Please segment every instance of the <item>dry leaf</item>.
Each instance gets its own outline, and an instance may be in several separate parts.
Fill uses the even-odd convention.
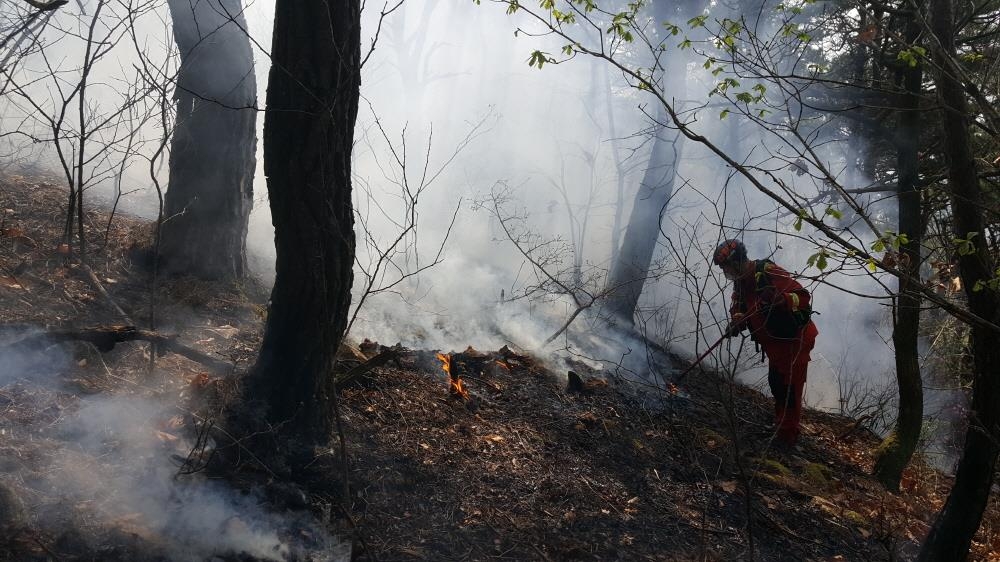
[[[8,288],[20,290],[24,290],[24,287],[17,280],[12,277],[2,276],[0,279],[0,286]]]
[[[180,439],[176,436],[165,432],[154,430],[155,436],[163,442],[174,442]]]
[[[738,483],[733,480],[729,481],[726,481],[719,484],[719,487],[724,491],[728,493],[735,493],[738,487]]]
[[[855,41],[859,43],[872,43],[877,35],[877,27],[873,24],[861,30],[855,38]]]

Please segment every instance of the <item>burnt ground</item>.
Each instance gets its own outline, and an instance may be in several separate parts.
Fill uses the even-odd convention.
[[[432,350],[399,350],[395,360],[372,369],[343,388],[341,403],[350,462],[351,497],[331,523],[339,534],[354,537],[354,557],[364,560],[882,560],[911,558],[946,496],[950,479],[918,462],[906,472],[901,494],[888,494],[869,476],[876,437],[852,420],[818,412],[806,412],[802,443],[797,453],[777,452],[770,445],[768,397],[708,373],[690,376],[679,393],[665,395],[580,367],[585,392],[568,392],[565,372],[548,371],[545,360],[507,348],[495,351],[449,350],[470,397],[454,396]],[[121,470],[136,459],[73,447],[71,420],[85,398],[103,395],[166,401],[177,405],[159,413],[152,425],[162,446],[154,455],[185,457],[179,444],[199,433],[198,390],[216,378],[198,364],[168,352],[150,372],[147,343],[120,344],[106,354],[73,346],[71,362],[48,367],[20,366],[25,375],[0,378],[0,560],[179,560],[156,528],[140,514],[110,510],[114,494],[70,501],[54,492],[46,479],[54,457],[102,472]],[[123,323],[122,317],[59,249],[66,192],[38,178],[0,177],[0,334],[7,342],[31,329]],[[217,286],[186,279],[163,280],[157,292],[157,326],[191,347],[232,363],[237,374],[251,363],[261,335],[264,292],[256,287]],[[112,298],[138,324],[148,326],[150,282],[139,248],[148,245],[150,225],[133,217],[116,216],[105,240],[107,211],[95,208],[87,213],[93,272]],[[1000,559],[1000,507],[995,493],[971,555],[974,560]],[[364,345],[345,355],[342,370],[358,365],[380,350],[378,345]],[[261,510],[284,511],[288,503],[263,498]],[[260,559],[231,551],[219,559]],[[45,382],[32,372],[52,370]],[[246,488],[245,476],[232,477]]]

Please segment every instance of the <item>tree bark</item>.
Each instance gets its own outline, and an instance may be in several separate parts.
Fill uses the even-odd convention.
[[[906,279],[900,279],[894,317],[893,338],[899,399],[896,424],[876,451],[874,469],[875,477],[890,491],[897,492],[903,471],[910,461],[919,441],[923,418],[923,393],[918,352],[918,335],[921,298]],[[924,228],[921,210],[921,194],[918,185],[917,153],[920,130],[919,99],[923,74],[920,65],[910,67],[906,65],[902,71],[903,92],[900,99],[896,144],[897,149],[899,233],[907,234],[908,242],[901,247],[900,265],[909,276],[918,277]],[[907,42],[912,45],[918,39],[920,32],[919,24],[911,19],[907,26]]]
[[[947,68],[946,58],[955,54],[954,11],[952,0],[932,0],[929,19],[939,45],[934,52],[937,64],[935,78],[939,98],[945,109],[942,121],[944,148],[949,170],[948,184],[956,237],[971,239],[972,251],[958,253],[959,270],[968,302],[969,311],[994,323],[1000,320],[1000,303],[996,289],[976,286],[993,278],[994,265],[988,250],[983,224],[984,200],[971,147],[967,105],[961,82]],[[969,424],[953,487],[922,548],[918,560],[923,561],[963,560],[967,558],[971,542],[979,526],[988,500],[1000,450],[1000,390],[995,366],[1000,364],[1000,349],[993,334],[979,326],[972,326],[970,340],[973,363],[973,381]]]
[[[606,310],[617,324],[631,328],[634,324],[634,316],[643,287],[648,277],[654,251],[660,235],[660,220],[673,193],[677,167],[679,163],[684,139],[677,130],[657,125],[649,161],[635,199],[619,252],[610,272],[608,286],[614,291],[609,295]],[[664,122],[666,117],[661,110],[658,121]]]
[[[161,233],[160,254],[164,270],[170,273],[184,273],[207,279],[240,279],[246,274],[245,241],[252,204],[256,143],[256,81],[250,44],[240,0],[169,0],[175,39],[179,47],[181,60],[175,97],[177,112],[169,163],[169,184],[164,203],[164,220]]]
[[[612,264],[608,279],[609,295],[605,309],[614,323],[629,328],[634,327],[634,316],[643,287],[648,277],[654,251],[660,236],[660,220],[673,193],[677,169],[685,139],[678,130],[665,126],[669,121],[664,110],[660,107],[655,125],[649,161],[638,190],[619,250]],[[686,87],[686,72],[676,53],[666,58],[661,78],[664,89],[683,94]],[[653,3],[654,18],[660,23],[678,18],[685,21],[692,10],[691,2],[676,3],[659,0]],[[653,56],[663,56],[658,52]]]
[[[334,421],[332,406],[334,387],[331,368],[346,325],[350,303],[355,245],[351,191],[351,153],[360,89],[360,0],[277,0],[264,132],[264,159],[276,246],[276,274],[260,355],[245,384],[245,396],[260,408],[267,422],[304,447],[328,443]]]

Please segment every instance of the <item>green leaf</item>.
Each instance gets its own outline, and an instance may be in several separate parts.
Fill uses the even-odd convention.
[[[722,110],[720,114],[720,119],[726,119],[726,118],[730,112],[730,110],[726,109],[724,110]]]
[[[833,216],[835,219],[839,220],[843,218],[843,214],[838,210],[832,207],[827,207],[825,213],[827,215]]]
[[[548,62],[555,62],[555,60],[548,55],[548,54],[538,50],[532,52],[530,57],[528,61],[529,67],[537,66],[538,69],[541,69],[544,64]]]
[[[957,251],[961,256],[970,255],[976,253],[976,248],[973,241],[976,236],[978,236],[978,232],[970,232],[965,239],[956,237],[953,241],[957,244]]]
[[[692,28],[703,27],[708,17],[707,15],[703,14],[704,15],[697,16],[687,21],[688,25]]]
[[[825,270],[828,265],[828,254],[826,249],[822,248],[819,251],[811,255],[807,260],[807,266],[814,266],[821,270]]]

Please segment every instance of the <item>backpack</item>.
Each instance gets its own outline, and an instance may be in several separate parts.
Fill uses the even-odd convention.
[[[811,316],[818,313],[814,312],[810,304],[793,311],[780,308],[771,307],[762,312],[766,313],[765,326],[769,335],[780,339],[791,339],[797,337],[800,332],[811,320]],[[773,282],[766,270],[768,264],[774,264],[769,260],[756,260],[755,279],[756,283],[755,291],[759,293],[768,287],[773,286]]]

